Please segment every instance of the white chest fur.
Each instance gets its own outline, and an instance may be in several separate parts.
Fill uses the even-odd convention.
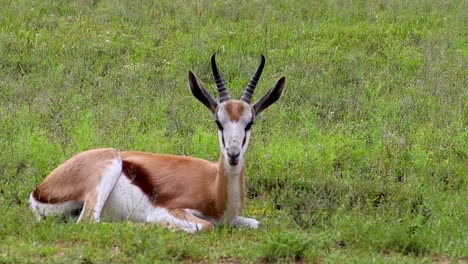
[[[241,173],[240,169],[227,166],[226,170],[228,179],[227,180],[227,203],[225,213],[224,211],[222,222],[228,224],[232,224],[232,221],[239,215],[241,208],[242,204],[241,197],[241,188],[240,181]]]

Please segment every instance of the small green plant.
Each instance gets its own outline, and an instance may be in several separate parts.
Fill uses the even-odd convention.
[[[311,246],[312,241],[302,234],[296,233],[288,233],[283,232],[275,234],[268,234],[265,240],[262,244],[262,250],[263,258],[268,262],[276,262],[280,260],[290,261],[294,262],[303,258],[306,250]]]

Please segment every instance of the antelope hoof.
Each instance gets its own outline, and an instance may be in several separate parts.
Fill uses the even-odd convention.
[[[257,229],[260,222],[255,219],[238,216],[238,217],[235,218],[233,222],[233,226],[241,228],[246,227],[252,229]]]

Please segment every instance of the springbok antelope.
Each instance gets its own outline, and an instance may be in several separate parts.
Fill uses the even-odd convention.
[[[95,149],[80,153],[61,164],[30,194],[30,206],[40,221],[43,216],[75,213],[81,210],[77,222],[87,219],[92,221],[109,220],[124,220],[136,222],[152,222],[188,232],[196,232],[200,230],[213,230],[218,223],[240,227],[258,228],[258,220],[239,216],[244,203],[244,184],[245,166],[244,157],[248,147],[253,123],[261,112],[281,97],[285,84],[285,77],[280,78],[273,88],[252,105],[251,101],[254,90],[262,72],[265,61],[263,54],[259,67],[248,84],[240,100],[231,100],[224,81],[218,70],[214,54],[211,59],[212,69],[220,99],[218,103],[210,93],[205,90],[193,72],[189,70],[188,81],[192,94],[211,111],[217,125],[221,152],[219,161],[215,163],[192,157],[160,154],[132,151],[119,151],[115,149]]]

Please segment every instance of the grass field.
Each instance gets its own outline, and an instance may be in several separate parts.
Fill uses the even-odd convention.
[[[468,159],[468,3],[462,0],[446,1],[363,0],[349,1],[203,1],[162,0],[158,1],[52,1],[0,0],[0,263],[129,263],[180,262],[225,263],[292,262],[297,261],[323,263],[468,263],[468,187],[467,183]],[[29,194],[58,164],[82,150],[101,147],[195,156],[210,160],[218,159],[219,150],[216,127],[208,110],[189,93],[186,74],[193,69],[211,92],[216,91],[208,62],[214,51],[232,96],[240,96],[264,53],[267,63],[254,100],[284,75],[288,78],[284,98],[265,111],[255,125],[247,158],[247,204],[242,214],[261,221],[259,230],[218,229],[214,232],[192,235],[166,230],[157,226],[126,223],[72,224],[52,218],[38,223],[27,205]]]

